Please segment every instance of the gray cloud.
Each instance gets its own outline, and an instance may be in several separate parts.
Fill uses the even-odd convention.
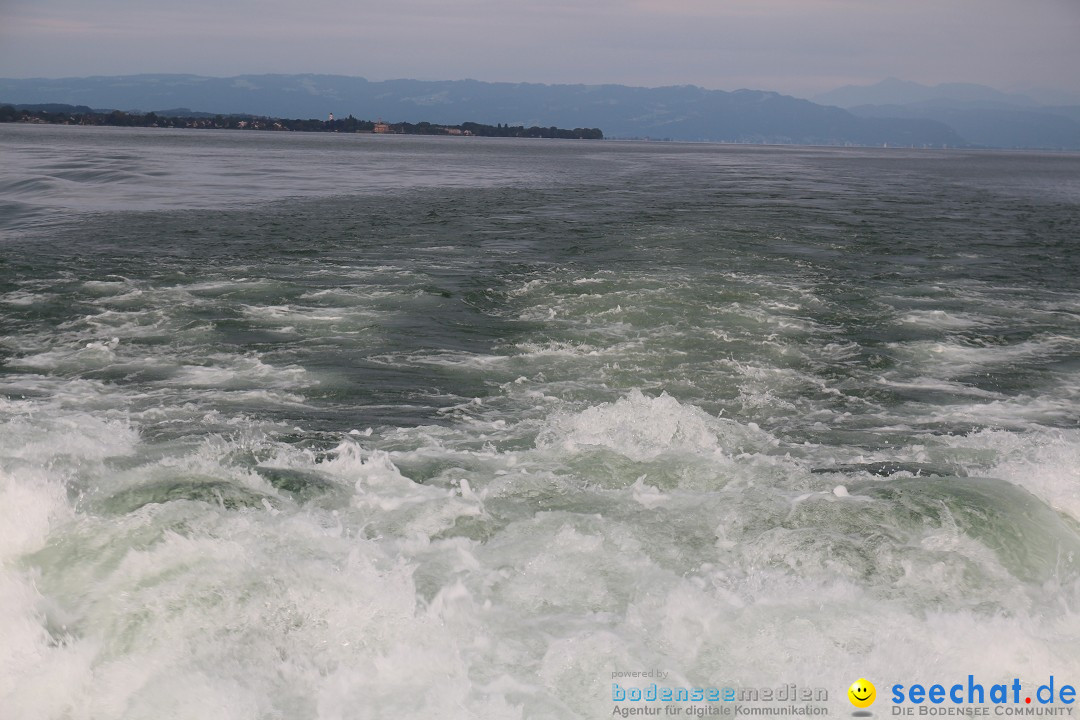
[[[847,83],[867,83],[891,76],[928,83],[955,81],[981,82],[1006,89],[1024,85],[1055,87],[1080,93],[1080,4],[1072,0],[578,0],[527,1],[517,0],[401,0],[391,3],[364,0],[235,0],[231,2],[142,0],[0,0],[0,75],[16,77],[177,72],[217,75],[270,72],[315,72],[363,75],[372,79],[402,77],[547,82],[610,82],[647,85],[692,83],[719,89],[750,87],[807,95]]]

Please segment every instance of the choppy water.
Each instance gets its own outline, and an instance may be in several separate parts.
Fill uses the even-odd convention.
[[[670,685],[828,687],[832,715],[851,712],[843,693],[856,677],[891,682],[1080,678],[1080,156],[293,135],[10,126],[0,128],[0,713],[2,718],[609,718],[612,672],[663,669]]]

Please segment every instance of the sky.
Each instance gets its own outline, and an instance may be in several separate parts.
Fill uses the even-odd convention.
[[[371,80],[401,78],[652,86],[694,84],[714,90],[759,89],[806,97],[849,84],[866,85],[891,77],[932,85],[944,82],[976,82],[1008,91],[1044,88],[1080,95],[1080,0],[0,0],[0,78],[179,73],[219,76],[270,73],[321,73],[361,76]]]

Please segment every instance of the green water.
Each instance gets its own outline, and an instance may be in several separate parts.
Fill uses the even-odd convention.
[[[849,712],[845,688],[859,676],[878,683],[947,682],[973,674],[990,682],[1080,681],[1080,572],[1080,157],[1064,155],[252,134],[6,126],[0,184],[0,549],[1,698],[22,717],[608,717],[613,672],[662,668],[670,685],[827,687],[831,712]]]

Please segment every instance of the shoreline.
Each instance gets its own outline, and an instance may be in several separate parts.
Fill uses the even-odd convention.
[[[47,110],[39,106],[0,104],[0,123],[161,128],[251,130],[267,132],[310,132],[441,136],[570,139],[605,139],[600,128],[562,128],[501,124],[494,125],[472,122],[457,124],[435,124],[424,121],[417,123],[401,122],[391,123],[357,119],[351,115],[341,119],[330,118],[326,120],[277,118],[242,114],[229,115],[198,113],[183,115],[149,113],[128,113],[116,110],[105,112],[92,110],[81,106],[56,106],[56,110]]]

